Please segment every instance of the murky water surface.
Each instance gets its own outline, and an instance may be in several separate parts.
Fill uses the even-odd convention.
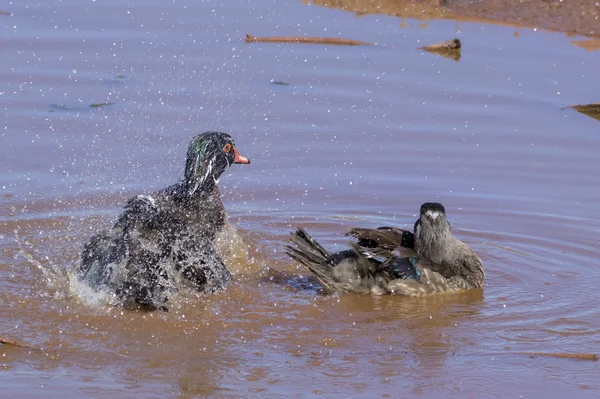
[[[597,397],[600,367],[597,362],[523,356],[514,352],[598,352],[600,325],[598,301],[600,243],[599,122],[563,106],[599,101],[597,69],[600,53],[574,46],[564,34],[469,23],[405,20],[381,15],[357,17],[352,13],[290,1],[43,1],[24,0],[1,5],[14,15],[0,15],[2,54],[0,61],[0,335],[47,349],[46,353],[0,345],[2,396],[59,398],[270,397]],[[211,128],[231,132],[241,152],[253,160],[249,167],[234,166],[222,179],[224,200],[233,226],[224,245],[236,281],[226,291],[213,296],[176,297],[169,313],[130,312],[112,308],[68,277],[87,238],[113,223],[127,197],[171,184],[182,175],[186,147],[192,135]],[[317,285],[281,251],[291,229],[302,226],[331,249],[344,249],[346,227],[383,225],[412,226],[421,202],[444,202],[456,235],[471,245],[484,261],[488,278],[484,290],[423,298],[319,295]],[[337,36],[375,42],[370,48],[240,42],[246,31],[256,36],[283,35]],[[413,49],[459,36],[464,42],[459,62]]]

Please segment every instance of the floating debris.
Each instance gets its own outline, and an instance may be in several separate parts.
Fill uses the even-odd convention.
[[[428,51],[447,50],[459,50],[461,47],[461,43],[459,39],[455,38],[456,39],[449,40],[443,43],[439,44],[435,44],[417,48]]]
[[[277,81],[271,80],[271,84],[278,85],[287,86],[291,84],[283,81]]]
[[[600,120],[600,101],[599,103],[595,103],[584,105],[574,105],[568,106],[571,108],[581,113],[591,117],[595,119]]]
[[[434,44],[427,46],[422,47],[418,47],[417,49],[427,51],[448,58],[454,59],[455,61],[459,61],[461,57],[461,53],[460,50],[462,46],[461,41],[457,38],[438,44]]]
[[[557,353],[535,352],[513,352],[516,354],[527,355],[531,357],[537,357],[539,356],[544,357],[548,357],[563,358],[584,360],[597,361],[599,360],[599,356],[597,354],[585,353]]]
[[[505,351],[507,352],[481,353],[479,355],[491,356],[514,355],[523,355],[531,357],[529,358],[542,357],[550,357],[566,359],[571,359],[591,361],[598,361],[600,358],[599,354],[589,353],[574,353],[552,352],[538,352],[516,351]]]
[[[100,82],[104,85],[109,87],[122,86],[126,85],[129,79],[126,75],[125,75],[120,74],[116,76],[111,78],[101,79]]]
[[[90,107],[93,108],[98,108],[110,106],[114,104],[113,102],[104,102],[102,103],[94,103],[90,104]]]
[[[350,39],[338,38],[326,38],[314,37],[294,36],[272,37],[255,37],[247,33],[245,40],[247,43],[258,42],[287,43],[319,44],[344,45],[354,46],[361,45],[372,45],[373,43]]]
[[[10,12],[0,11],[0,15],[11,16],[12,16],[12,12]]]
[[[93,103],[87,106],[83,105],[77,106],[72,106],[64,104],[51,104],[49,112],[60,112],[64,111],[71,112],[84,112],[96,109],[110,106],[116,104],[113,102],[103,102],[101,103]]]
[[[35,350],[41,350],[40,348],[36,348],[20,342],[15,340],[3,338],[0,337],[0,344],[9,345],[24,348]]]

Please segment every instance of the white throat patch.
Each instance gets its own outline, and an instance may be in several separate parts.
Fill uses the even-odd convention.
[[[190,190],[189,195],[193,195],[202,183],[211,175],[214,165],[216,158],[217,157],[212,157],[214,158],[211,158],[206,166],[206,171],[205,169],[204,173],[200,179],[196,179],[196,181],[194,187]],[[199,161],[199,157],[197,158],[196,159],[196,167],[196,171],[198,166]],[[218,182],[218,179],[215,179],[215,182]]]
[[[206,170],[202,178],[202,180],[203,182],[207,180],[208,177],[212,174],[212,170],[214,166],[215,160],[216,158],[214,157],[210,159],[207,165]]]
[[[434,220],[435,220],[440,216],[440,212],[436,211],[432,211],[428,210],[427,212],[426,210],[426,215],[427,215]]]

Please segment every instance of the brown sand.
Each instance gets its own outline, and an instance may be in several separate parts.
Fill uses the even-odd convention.
[[[310,2],[318,5],[342,9],[355,12],[359,15],[378,14],[384,14],[396,16],[403,18],[434,19],[448,19],[464,21],[495,23],[526,27],[534,27],[593,37],[600,37],[600,6],[596,6],[596,1],[587,0],[439,0],[315,0]],[[307,4],[308,0],[301,0]]]

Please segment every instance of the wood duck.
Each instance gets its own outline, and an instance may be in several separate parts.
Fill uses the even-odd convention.
[[[127,308],[140,308],[148,310],[165,309],[169,293],[177,289],[176,280],[200,292],[213,292],[223,289],[231,278],[231,274],[213,247],[213,242],[225,223],[226,216],[217,184],[222,173],[233,164],[249,164],[251,160],[239,154],[231,136],[223,132],[210,131],[195,136],[188,147],[184,179],[173,185],[150,195],[138,195],[128,201],[113,228],[93,236],[84,248],[78,272],[81,278],[96,290],[107,289],[115,293],[121,305]]]

